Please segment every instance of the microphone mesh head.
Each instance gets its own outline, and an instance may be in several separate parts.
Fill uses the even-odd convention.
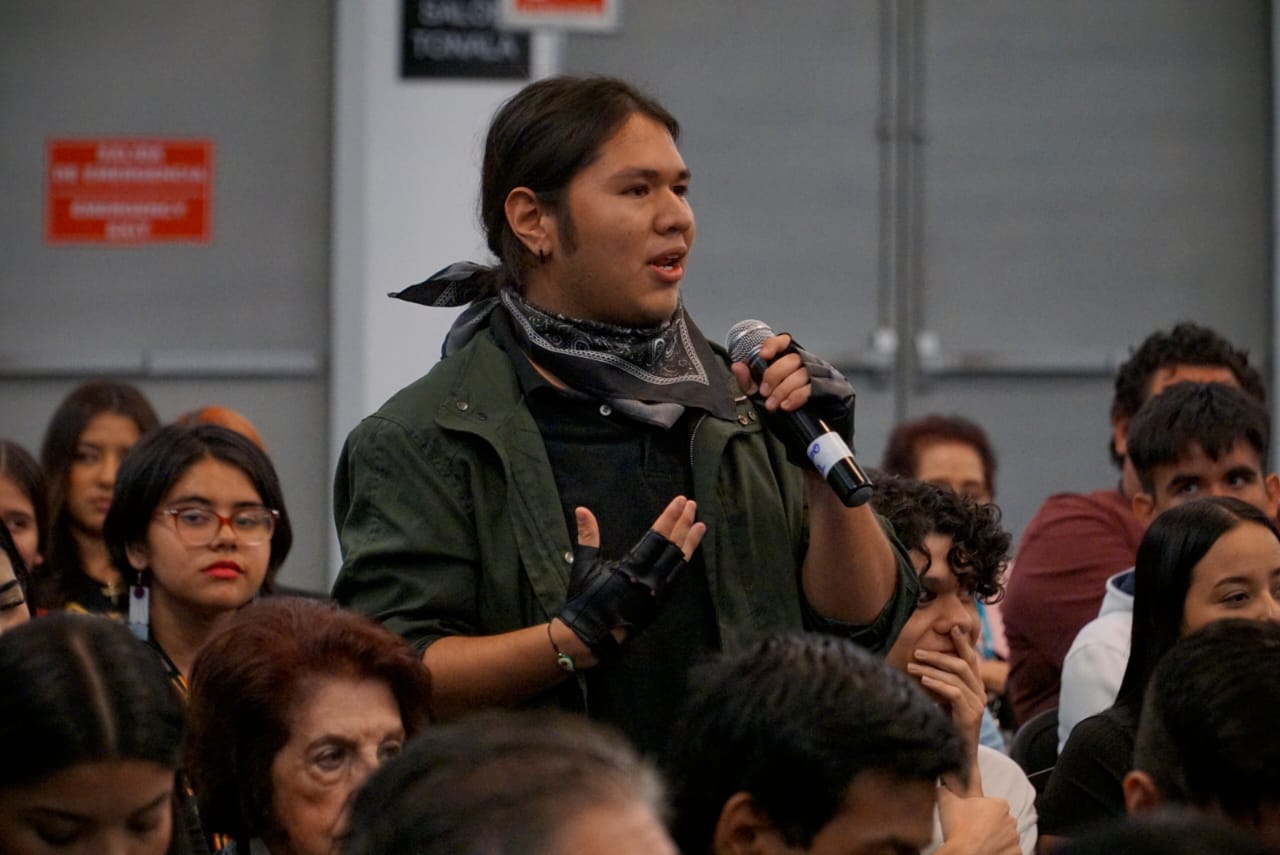
[[[732,362],[746,362],[758,351],[763,342],[775,335],[772,329],[766,324],[760,320],[747,319],[734,324],[730,329],[726,337],[726,348],[729,352]]]

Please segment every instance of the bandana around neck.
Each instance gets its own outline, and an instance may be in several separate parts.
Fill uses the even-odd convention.
[[[680,304],[671,320],[652,328],[627,327],[565,317],[545,311],[527,302],[512,288],[505,288],[499,298],[511,317],[515,334],[534,361],[577,391],[609,400],[628,400],[696,407],[722,418],[735,418],[736,412],[730,390],[731,375]]]

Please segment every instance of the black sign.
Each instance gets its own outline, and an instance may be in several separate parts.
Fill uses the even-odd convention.
[[[530,71],[530,42],[528,34],[496,29],[497,0],[403,0],[402,77],[424,77],[528,79]]]

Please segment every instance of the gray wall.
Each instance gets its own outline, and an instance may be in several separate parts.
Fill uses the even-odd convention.
[[[813,0],[803,3],[706,1],[629,3],[620,36],[570,36],[565,53],[567,71],[611,73],[640,81],[664,99],[684,124],[681,149],[694,174],[691,196],[700,227],[685,292],[703,330],[716,339],[737,319],[759,316],[852,371],[859,389],[858,450],[863,462],[876,463],[895,419],[937,411],[962,413],[988,428],[1001,458],[998,495],[1012,529],[1019,530],[1048,492],[1103,487],[1116,479],[1106,453],[1112,376],[1117,362],[1148,332],[1186,318],[1209,324],[1250,349],[1265,371],[1271,357],[1271,65],[1267,3],[1178,0],[967,0],[960,2]],[[877,335],[902,342],[896,352],[876,354],[869,344]]]
[[[165,419],[204,403],[220,403],[243,411],[263,434],[283,480],[297,537],[281,580],[295,585],[326,588],[329,465],[327,440],[328,264],[332,17],[330,4],[311,0],[223,0],[207,3],[132,0],[44,2],[0,2],[0,110],[6,130],[0,137],[0,230],[0,433],[37,450],[48,417],[66,392],[87,375],[106,374],[138,383]],[[211,243],[120,247],[43,243],[45,139],[108,136],[208,137],[214,144],[214,210]]]
[[[868,0],[635,0],[625,5],[621,35],[568,37],[560,61],[566,70],[618,73],[655,90],[683,120],[682,151],[692,168],[700,234],[686,283],[688,302],[706,333],[717,340],[741,317],[761,317],[848,368],[859,388],[859,453],[873,464],[895,419],[934,410],[963,412],[987,426],[1003,459],[999,495],[1012,527],[1019,530],[1047,492],[1100,486],[1114,478],[1105,454],[1110,375],[1127,348],[1152,329],[1186,316],[1212,324],[1269,363],[1271,301],[1271,69],[1268,4],[1249,0],[1092,0],[1088,2]],[[404,337],[379,316],[329,323],[330,182],[335,19],[331,3],[310,1],[0,0],[0,235],[0,433],[37,447],[48,413],[79,378],[102,371],[139,382],[165,418],[208,401],[240,408],[261,428],[281,472],[299,536],[284,581],[325,588],[333,441],[328,428],[330,340],[349,324],[368,342]],[[43,146],[47,138],[110,135],[200,136],[214,139],[216,180],[213,243],[126,248],[43,244]],[[395,2],[344,3],[368,74],[350,100],[384,105],[362,116],[365,149],[411,162],[396,192],[419,201],[478,179],[478,130],[454,153],[413,160],[415,139],[435,141],[430,121],[406,130],[392,114],[415,111],[440,87],[396,80]],[[419,258],[440,229],[411,217],[402,242],[415,243],[391,271],[367,258],[361,282],[332,285],[386,292],[477,248],[450,232],[448,256]],[[440,125],[468,104],[497,102],[498,88],[463,81],[435,102]],[[869,343],[896,338],[904,346],[877,354]],[[383,195],[356,193],[352,204],[376,207]],[[458,206],[454,220],[471,225],[473,208]],[[379,220],[354,216],[356,233]]]

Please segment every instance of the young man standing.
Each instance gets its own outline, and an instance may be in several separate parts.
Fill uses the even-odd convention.
[[[400,296],[437,305],[470,305],[445,340],[445,358],[424,378],[404,389],[350,434],[335,478],[335,515],[345,563],[333,591],[338,602],[371,615],[416,644],[433,674],[433,701],[442,716],[487,706],[558,705],[614,722],[647,751],[662,745],[690,665],[708,651],[740,649],[768,630],[805,627],[844,635],[875,649],[892,637],[915,601],[915,581],[906,557],[867,507],[845,507],[804,459],[804,449],[783,446],[765,424],[803,406],[852,435],[852,391],[838,371],[777,335],[763,342],[758,355],[769,365],[758,382],[707,342],[682,307],[681,286],[696,228],[689,200],[690,173],[676,147],[678,124],[661,105],[619,80],[560,77],[531,84],[500,108],[488,132],[483,164],[481,214],[496,268],[457,263]]]
[[[1133,513],[1145,529],[1161,512],[1197,497],[1228,496],[1250,503],[1274,520],[1280,500],[1280,475],[1264,472],[1269,451],[1270,417],[1258,402],[1236,389],[1220,384],[1178,383],[1149,400],[1133,418],[1127,438],[1128,456],[1141,485],[1133,500]],[[1133,612],[1134,571],[1130,569],[1111,577],[1098,616],[1084,627],[1075,638],[1064,661],[1058,721],[1060,752],[1076,723],[1113,705],[1128,662]]]
[[[1009,696],[1016,721],[1024,723],[1035,714],[1057,706],[1063,659],[1075,634],[1098,613],[1107,578],[1132,565],[1145,527],[1132,511],[1132,501],[1140,487],[1127,456],[1126,441],[1130,422],[1143,403],[1173,384],[1185,381],[1237,386],[1260,403],[1266,403],[1261,377],[1248,361],[1248,355],[1208,328],[1184,321],[1167,332],[1159,330],[1147,337],[1118,371],[1110,416],[1112,460],[1122,472],[1116,487],[1087,494],[1061,493],[1048,497],[1022,534],[1002,611],[1010,653]]]

